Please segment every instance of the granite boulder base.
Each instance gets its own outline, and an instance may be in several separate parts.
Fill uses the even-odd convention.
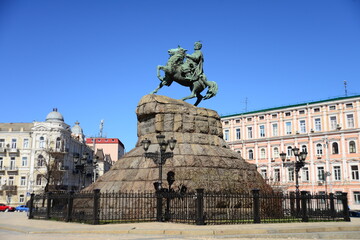
[[[140,141],[146,138],[152,142],[148,151],[152,152],[160,150],[155,136],[162,133],[168,140],[172,137],[177,140],[173,158],[168,159],[163,167],[163,187],[167,187],[166,175],[167,171],[174,171],[176,180],[173,186],[185,185],[189,189],[204,188],[205,190],[216,191],[224,190],[229,191],[250,191],[255,188],[265,191],[271,191],[271,187],[267,185],[256,169],[256,165],[248,163],[237,153],[230,149],[223,139],[223,131],[219,116],[217,112],[209,109],[196,107],[186,102],[159,95],[150,94],[143,97],[138,104],[136,112],[138,120],[138,140],[135,148],[118,160],[110,170],[86,189],[88,190],[99,189],[103,192],[108,191],[154,191],[153,183],[158,180],[158,168],[153,160],[144,157],[144,151]]]

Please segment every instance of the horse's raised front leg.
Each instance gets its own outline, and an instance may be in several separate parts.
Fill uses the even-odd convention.
[[[196,97],[196,94],[193,88],[192,91],[190,95],[181,99],[181,100],[185,101],[186,100],[191,99],[195,97]]]
[[[163,81],[164,77],[163,78],[160,74],[160,70],[163,70],[163,72],[166,66],[164,66],[158,65],[157,68],[157,76],[160,81]]]

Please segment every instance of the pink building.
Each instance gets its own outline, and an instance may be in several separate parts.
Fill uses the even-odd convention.
[[[231,115],[222,117],[222,122],[225,139],[231,148],[241,154],[244,159],[257,165],[258,170],[270,185],[283,191],[295,191],[295,184],[294,167],[284,166],[279,154],[283,151],[288,156],[286,162],[292,162],[295,158],[290,150],[295,146],[308,152],[305,165],[299,172],[299,190],[318,194],[348,192],[350,209],[360,209],[360,179],[359,175],[360,155],[358,147],[360,143],[360,95],[357,96],[344,97],[262,110]]]
[[[96,153],[97,148],[98,149],[102,149],[103,153],[105,154],[109,154],[111,158],[114,162],[121,158],[124,154],[125,148],[123,144],[119,139],[115,138],[87,138],[86,140],[86,144],[92,148],[93,148]]]

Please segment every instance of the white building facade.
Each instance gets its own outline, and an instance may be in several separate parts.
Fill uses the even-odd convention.
[[[284,166],[279,154],[283,152],[287,154],[286,162],[290,163],[295,161],[291,149],[295,146],[308,152],[305,166],[299,171],[299,190],[318,194],[348,192],[350,209],[360,209],[360,179],[359,175],[360,161],[359,145],[360,141],[360,96],[351,96],[301,104],[231,115],[222,117],[222,121],[224,138],[233,150],[239,152],[246,161],[257,165],[258,170],[270,185],[283,191],[295,191],[294,167]]]
[[[45,122],[21,123],[0,123],[0,202],[12,205],[16,205],[25,204],[29,198],[30,193],[34,192],[37,193],[59,190],[71,190],[80,189],[90,184],[93,178],[93,166],[92,162],[93,152],[85,143],[81,128],[78,123],[72,128],[64,122],[63,116],[55,109],[48,114]]]

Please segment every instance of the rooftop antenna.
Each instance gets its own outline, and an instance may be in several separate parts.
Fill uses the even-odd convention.
[[[347,89],[347,82],[348,81],[344,80],[344,84],[345,96],[348,96]]]
[[[101,138],[103,134],[103,132],[104,120],[101,120],[100,122],[100,126],[99,137]]]
[[[248,99],[246,96],[245,101],[245,107],[244,111],[247,112],[248,110]]]

